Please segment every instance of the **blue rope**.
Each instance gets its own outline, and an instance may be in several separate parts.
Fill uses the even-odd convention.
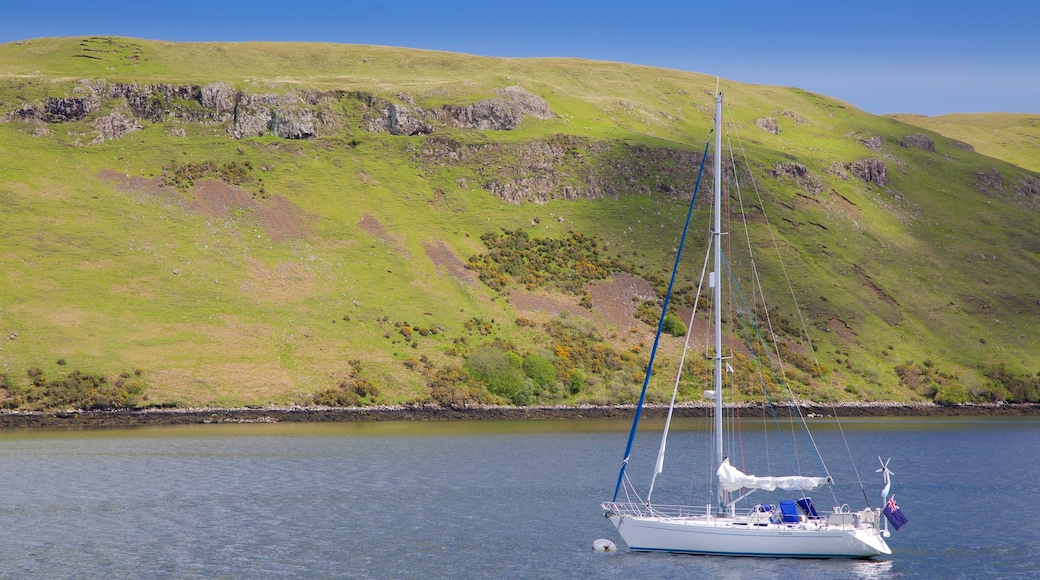
[[[703,172],[711,139],[709,138],[706,143],[693,194],[689,206],[683,231],[661,313],[654,342],[647,367],[641,393],[635,414],[633,422],[612,501],[616,501],[623,481],[644,403],[649,381],[651,376],[655,358],[663,328],[663,324],[669,304],[683,249]]]

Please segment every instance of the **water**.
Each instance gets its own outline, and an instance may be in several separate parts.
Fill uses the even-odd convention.
[[[910,523],[890,538],[894,556],[874,561],[822,561],[683,556],[592,551],[592,541],[602,537],[622,543],[597,506],[612,493],[627,433],[625,422],[607,421],[226,425],[82,431],[0,431],[0,578],[246,578],[271,577],[414,578],[683,578],[713,576],[728,578],[978,578],[1036,577],[1040,527],[1035,508],[1040,502],[1040,418],[1019,419],[915,419],[847,421],[844,431],[854,449],[866,449],[857,459],[871,502],[881,501],[876,455],[893,456],[894,491]],[[646,433],[636,445],[631,473],[638,484],[652,464],[657,435]],[[828,464],[847,502],[858,508],[864,503],[853,473]],[[705,436],[697,423],[682,423],[669,453],[678,456],[681,444]],[[826,453],[845,452],[839,431],[816,429],[816,440]],[[663,477],[659,493],[686,493],[682,486]]]

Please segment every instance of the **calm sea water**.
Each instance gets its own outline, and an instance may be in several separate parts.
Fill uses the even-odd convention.
[[[1040,418],[1019,419],[918,419],[847,421],[844,428],[871,502],[881,501],[876,455],[893,456],[894,492],[911,523],[889,538],[895,555],[875,561],[826,561],[736,558],[628,553],[597,505],[613,492],[629,425],[613,421],[222,425],[81,431],[0,431],[0,578],[232,578],[293,577],[398,578],[760,578],[1023,578],[1040,576]],[[631,471],[637,483],[648,474],[658,434],[640,436]],[[860,508],[864,500],[852,470],[828,465],[848,503]],[[681,423],[669,453],[683,458],[679,447],[705,437],[699,424]],[[814,430],[818,445],[826,452],[845,449],[839,431]],[[622,550],[597,554],[590,548],[597,537],[615,540]],[[683,491],[661,480],[661,494]]]

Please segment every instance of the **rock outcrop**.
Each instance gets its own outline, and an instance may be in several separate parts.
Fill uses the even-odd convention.
[[[388,132],[394,135],[421,135],[433,133],[437,126],[484,130],[513,130],[527,117],[549,119],[555,116],[545,100],[516,85],[494,90],[497,96],[467,105],[446,105],[429,111],[415,105],[415,96],[401,93],[396,98],[410,105],[397,104],[365,92],[291,90],[284,93],[254,93],[237,89],[224,82],[198,85],[107,83],[103,80],[83,80],[72,91],[82,96],[49,98],[39,104],[27,103],[4,116],[14,120],[39,120],[54,123],[65,123],[83,120],[103,108],[113,108],[112,100],[120,100],[113,107],[118,111],[128,111],[130,116],[120,113],[93,120],[103,140],[117,139],[131,131],[142,128],[141,122],[178,122],[225,125],[228,135],[235,139],[271,134],[287,139],[309,139],[323,131],[357,119],[344,111],[361,108],[361,128],[374,132]],[[354,104],[342,103],[351,99]]]
[[[983,168],[975,173],[975,187],[978,192],[989,197],[993,197],[1004,193],[1004,179],[1002,174],[997,170],[990,168]]]
[[[97,99],[92,97],[73,97],[69,98],[48,98],[44,103],[42,114],[44,120],[54,123],[69,122],[79,120],[98,109],[100,105]]]
[[[1015,195],[1024,198],[1034,203],[1040,202],[1040,178],[1033,176],[1022,177],[1019,183],[1015,187]]]
[[[879,153],[883,151],[884,141],[879,135],[872,135],[860,138],[861,143],[866,147],[871,150]]]
[[[883,160],[878,158],[867,158],[853,161],[845,165],[846,169],[851,173],[855,175],[865,182],[883,186],[887,185],[887,166]]]
[[[793,162],[778,162],[770,172],[772,176],[778,179],[793,178],[801,188],[809,193],[816,194],[822,192],[825,186],[825,182],[819,177],[811,173],[804,165]]]
[[[519,86],[510,86],[494,91],[500,96],[466,105],[446,105],[430,111],[414,105],[415,100],[411,95],[400,94],[396,97],[409,105],[397,104],[374,98],[369,106],[379,108],[380,116],[365,121],[365,128],[371,132],[388,132],[394,135],[414,135],[429,134],[435,131],[435,124],[453,128],[502,131],[517,129],[527,115],[543,120],[555,117],[547,102]]]
[[[133,119],[119,112],[116,112],[97,118],[93,123],[94,128],[98,131],[98,136],[94,142],[100,143],[106,140],[118,139],[132,132],[139,130],[143,127]]]
[[[413,135],[428,134],[434,132],[430,125],[413,116],[408,108],[402,105],[390,104],[387,108],[387,127],[390,133],[394,135]]]
[[[420,163],[435,166],[464,163],[471,167],[477,167],[482,188],[510,203],[534,202],[541,203],[556,199],[620,197],[633,194],[651,195],[658,194],[675,195],[688,198],[692,193],[700,160],[699,153],[680,149],[651,147],[613,142],[600,142],[572,136],[558,135],[552,138],[521,143],[466,144],[447,138],[431,138],[424,141],[418,153]]]
[[[774,135],[780,134],[781,130],[779,125],[776,119],[772,117],[764,117],[756,120],[755,124],[762,130]]]
[[[903,140],[899,143],[904,147],[912,146],[931,152],[935,153],[935,145],[933,139],[925,134],[915,133],[904,136]]]

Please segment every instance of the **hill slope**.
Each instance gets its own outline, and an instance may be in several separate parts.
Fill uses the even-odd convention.
[[[941,134],[952,139],[956,139],[971,145],[975,150],[984,155],[1003,160],[1034,172],[1040,172],[1040,114],[987,113],[985,114],[953,114],[930,117],[918,115],[890,115],[896,120]]]
[[[447,404],[487,401],[597,403],[633,400],[652,332],[635,307],[661,289],[671,264],[710,119],[715,80],[702,75],[621,64],[561,59],[498,59],[380,47],[278,43],[182,44],[104,37],[32,40],[0,46],[0,192],[2,368],[6,406],[103,406],[109,403],[207,405],[437,401]],[[739,168],[751,175],[779,239],[820,360],[794,372],[795,389],[812,399],[1035,399],[1040,301],[1037,231],[1040,182],[1024,160],[1015,165],[896,119],[873,116],[833,99],[796,89],[724,83]],[[650,396],[662,399],[679,342],[669,338]],[[751,219],[748,234],[758,245],[769,237],[761,219]],[[785,288],[780,271],[764,271],[766,287]],[[805,357],[808,344],[791,331],[786,343]],[[774,306],[788,320],[798,319],[791,301]],[[699,248],[688,251],[689,272],[699,272]],[[691,383],[684,396],[694,400],[702,389]]]

